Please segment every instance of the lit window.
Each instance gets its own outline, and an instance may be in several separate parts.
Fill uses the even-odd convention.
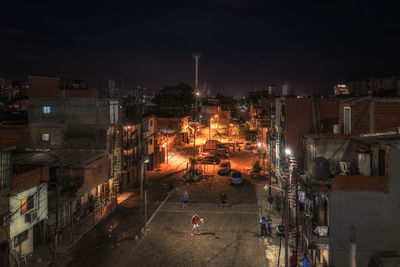
[[[31,197],[23,198],[21,201],[21,214],[23,214],[30,210],[34,208],[34,196],[29,196]]]
[[[41,141],[46,142],[48,142],[50,138],[50,135],[47,133],[43,134],[41,136]]]
[[[42,109],[42,113],[45,114],[50,114],[51,112],[51,107],[49,106],[43,106]]]

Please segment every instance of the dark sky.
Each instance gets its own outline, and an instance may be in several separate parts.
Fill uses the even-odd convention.
[[[0,0],[0,74],[13,79],[26,79],[27,73],[68,76],[88,80],[93,87],[97,79],[108,77],[117,80],[117,86],[122,79],[130,87],[141,85],[153,91],[163,86],[185,82],[193,84],[194,60],[191,55],[194,51],[204,54],[200,61],[200,85],[206,80],[214,93],[219,92],[230,95],[242,94],[250,90],[261,90],[272,82],[280,86],[284,81],[291,81],[296,93],[329,92],[335,82],[378,76],[400,75],[400,18],[398,6],[380,1],[370,4],[365,1],[325,1],[305,2],[232,0],[181,1],[83,0],[78,1]]]

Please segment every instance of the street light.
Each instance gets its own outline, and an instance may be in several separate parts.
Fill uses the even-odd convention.
[[[285,150],[285,154],[289,156],[293,154],[292,153],[291,149],[287,148]]]
[[[149,163],[149,159],[150,160],[148,156],[144,158],[141,161],[141,175],[140,192],[140,200],[143,200],[143,191],[144,175],[144,165],[145,163]]]
[[[266,191],[272,189],[270,188],[275,189],[281,191],[283,193],[283,197],[285,197],[285,190],[282,189],[278,187],[276,187],[266,184],[264,187],[264,188]]]
[[[191,55],[195,58],[195,90],[196,94],[195,101],[196,99],[195,106],[196,110],[195,111],[195,119],[197,122],[197,115],[198,109],[197,111],[198,105],[198,94],[199,96],[198,87],[198,62],[201,55],[200,53],[195,53]]]

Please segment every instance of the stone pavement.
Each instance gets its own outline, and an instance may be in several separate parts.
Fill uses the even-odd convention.
[[[221,214],[199,213],[205,219],[205,223],[200,225],[201,229],[201,235],[190,236],[192,213],[160,212],[150,225],[147,237],[143,239],[138,243],[132,243],[125,246],[121,245],[118,250],[111,251],[110,255],[101,263],[97,263],[97,266],[267,266],[262,241],[258,235],[258,216],[254,214]]]
[[[273,228],[281,224],[282,224],[282,209],[280,214],[275,210],[271,214],[267,210],[267,204],[268,192],[263,188],[263,184],[259,184],[256,191],[257,195],[259,211],[259,217],[263,216],[267,216],[269,214],[272,220],[272,226]],[[265,256],[270,266],[277,266],[278,262],[279,250],[280,244],[280,240],[277,236],[274,236],[263,239],[263,245],[265,249]],[[284,266],[284,252],[285,254],[284,245],[284,239],[282,239],[280,255],[279,266]],[[274,198],[273,208],[275,209],[275,196],[280,192],[273,190],[271,192]]]

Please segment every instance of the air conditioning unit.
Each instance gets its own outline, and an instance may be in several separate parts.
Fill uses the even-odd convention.
[[[31,211],[25,214],[25,223],[30,223],[34,222],[37,218],[37,211],[35,210],[33,211]]]

